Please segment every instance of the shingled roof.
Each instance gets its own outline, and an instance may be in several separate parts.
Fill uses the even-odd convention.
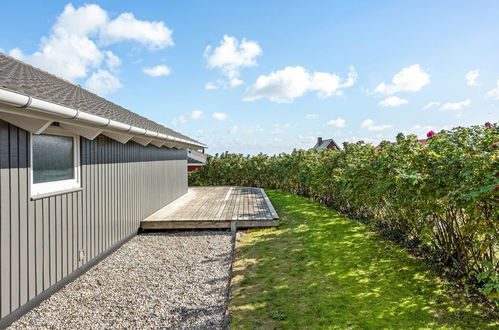
[[[49,102],[57,104],[134,126],[198,143],[200,142],[181,134],[111,102],[97,95],[86,90],[80,86],[72,83],[25,63],[4,54],[0,53],[0,88],[40,99]]]

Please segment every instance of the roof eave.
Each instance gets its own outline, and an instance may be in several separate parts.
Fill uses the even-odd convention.
[[[168,135],[123,123],[107,118],[88,113],[75,109],[67,107],[16,92],[0,88],[0,103],[10,106],[9,108],[3,107],[0,111],[6,113],[49,121],[61,121],[70,124],[94,129],[95,131],[108,132],[119,134],[128,137],[144,138],[150,140],[148,144],[156,140],[155,146],[166,146],[184,149],[203,149],[208,147],[204,144],[185,139]],[[32,124],[25,127],[21,127],[33,132]],[[127,139],[125,138],[119,140],[121,142]],[[15,120],[10,116],[11,120]],[[43,127],[42,123],[39,124]],[[39,133],[38,131],[33,133]],[[91,134],[90,137],[95,134]]]

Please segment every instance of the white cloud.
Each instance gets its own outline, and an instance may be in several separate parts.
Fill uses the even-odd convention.
[[[271,73],[267,76],[263,75],[259,76],[254,84],[248,87],[247,91],[243,97],[243,101],[254,101],[259,99],[266,98],[273,102],[282,103],[291,103],[294,99],[302,96],[308,91],[317,91],[318,98],[326,98],[335,95],[341,94],[340,89],[352,86],[354,83],[357,75],[353,67],[350,68],[350,72],[346,81],[342,83],[340,77],[334,74],[322,72],[309,73],[306,69],[300,66],[288,67]]]
[[[203,115],[203,111],[201,110],[195,110],[191,112],[190,117],[195,120],[201,118]]]
[[[346,120],[345,122],[345,120],[341,118],[336,118],[338,119],[328,121],[327,124],[329,126],[333,126],[339,128],[345,127]]]
[[[205,84],[205,89],[210,90],[214,90],[219,88],[219,84],[218,84],[214,82],[209,82]]]
[[[425,85],[429,84],[430,80],[430,75],[421,69],[420,64],[415,64],[404,68],[392,78],[392,84],[388,84],[382,83],[377,86],[374,91],[378,93],[391,95],[400,92],[416,92],[422,89]]]
[[[172,123],[173,125],[184,124],[187,122],[187,118],[186,120],[185,116],[181,115],[180,116],[172,120]]]
[[[110,51],[101,48],[111,44],[128,40],[140,43],[151,48],[162,48],[173,45],[171,37],[171,31],[161,22],[152,22],[136,20],[132,13],[125,13],[112,20],[104,9],[95,4],[85,5],[75,8],[72,4],[68,4],[57,18],[48,36],[42,38],[38,50],[32,54],[24,54],[20,49],[15,48],[10,51],[10,55],[19,59],[25,61],[63,78],[73,81],[90,77],[86,85],[99,86],[99,81],[103,79],[113,80],[114,84],[111,89],[107,87],[108,92],[117,86],[116,81],[105,74],[104,66],[112,70],[121,64],[120,58]],[[106,88],[98,88],[101,92]]]
[[[152,67],[148,68],[144,68],[143,71],[146,74],[152,77],[156,77],[165,76],[169,75],[171,71],[169,67],[165,65],[159,65]]]
[[[391,96],[378,103],[381,107],[396,107],[408,103],[408,100],[400,98],[401,97],[395,96]]]
[[[264,132],[264,130],[260,125],[250,126],[243,126],[233,125],[228,129],[227,133],[230,134],[234,134],[245,135],[250,136],[255,134],[258,133]]]
[[[315,119],[319,117],[319,115],[317,114],[307,114],[305,117],[308,119]]]
[[[476,81],[476,80],[479,76],[479,70],[471,70],[473,71],[469,71],[465,76],[466,81],[468,86],[478,86],[478,84]]]
[[[291,125],[287,123],[285,124],[275,124],[274,127],[273,131],[270,133],[273,135],[280,135],[285,133],[286,132],[286,128],[289,128],[290,126]]]
[[[229,128],[228,133],[231,134],[236,134],[239,130],[239,126],[235,125],[233,125],[233,126]]]
[[[441,110],[459,110],[470,105],[472,100],[468,99],[463,101],[457,102],[449,102],[442,105]]]
[[[262,54],[262,50],[256,41],[248,41],[244,39],[240,42],[234,37],[224,35],[223,39],[218,47],[207,46],[204,53],[204,57],[206,58],[208,68],[212,69],[216,68],[220,69],[227,79],[227,81],[219,80],[216,82],[210,82],[204,87],[207,89],[216,89],[213,87],[235,87],[242,84],[243,82],[240,78],[240,69],[244,67],[249,67],[257,65],[255,58]]]
[[[217,120],[223,120],[227,119],[227,115],[224,113],[217,112],[213,113],[212,117]]]
[[[106,59],[106,64],[110,69],[114,69],[121,65],[121,59],[112,52],[110,51],[105,51]]]
[[[496,87],[486,93],[485,96],[487,98],[492,98],[498,100],[499,100],[499,80],[497,80],[496,85]]]
[[[108,22],[104,25],[100,31],[100,42],[106,45],[112,44],[124,41],[134,41],[145,45],[152,49],[162,49],[174,45],[172,37],[172,30],[165,26],[164,22],[153,22],[137,20],[132,13],[123,13],[115,19]]]
[[[118,89],[122,87],[122,85],[118,78],[110,73],[111,72],[101,69],[97,71],[92,73],[90,77],[86,82],[86,87],[91,91],[102,96],[109,93],[113,92]]]
[[[375,124],[374,126],[374,121],[370,119],[366,119],[361,123],[361,127],[363,128],[367,128],[369,132],[370,131],[381,131],[387,129],[391,127],[391,125],[387,125],[385,124],[376,126]]]
[[[438,102],[433,102],[433,101],[428,103],[421,109],[425,110],[431,108],[435,106],[438,106],[442,103]]]

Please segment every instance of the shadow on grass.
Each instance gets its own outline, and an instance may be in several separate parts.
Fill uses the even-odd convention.
[[[267,191],[269,196],[281,218],[281,227],[276,230],[257,230],[244,233],[239,243],[235,263],[231,309],[234,328],[439,328],[483,328],[499,326],[498,319],[483,307],[452,291],[452,287],[429,270],[423,262],[411,257],[403,250],[371,233],[360,223],[350,220],[331,210],[305,198],[278,191]]]

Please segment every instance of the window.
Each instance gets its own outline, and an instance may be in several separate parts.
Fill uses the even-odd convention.
[[[66,190],[80,187],[79,172],[79,140],[77,136],[72,134],[52,129],[45,134],[32,134],[31,145],[31,177],[32,179],[31,192],[33,196]]]

